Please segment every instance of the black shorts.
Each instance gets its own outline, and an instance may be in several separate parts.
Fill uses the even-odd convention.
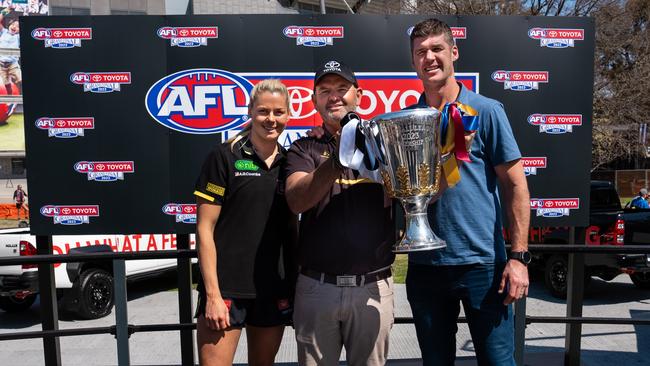
[[[231,327],[236,328],[242,328],[248,325],[259,327],[265,327],[284,326],[292,325],[293,307],[292,301],[285,299],[262,299],[258,298],[252,299],[243,299],[223,298],[229,309],[229,314]],[[195,318],[205,314],[206,299],[205,295],[199,292],[197,308]]]
[[[16,208],[19,209],[23,206],[23,203],[16,203]]]

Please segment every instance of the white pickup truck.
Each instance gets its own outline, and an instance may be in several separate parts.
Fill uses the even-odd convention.
[[[101,318],[109,314],[113,306],[113,281],[111,261],[95,262],[61,263],[54,264],[55,282],[60,305],[64,310],[77,314],[80,318],[89,319]],[[131,252],[176,249],[176,236],[172,234],[143,234],[121,235],[106,234],[108,235],[53,236],[53,254],[113,252]],[[0,266],[0,309],[9,312],[25,311],[33,304],[38,293],[38,274],[36,265]],[[36,255],[36,238],[29,234],[29,229],[0,229],[0,257],[23,256]],[[176,259],[154,259],[150,260],[129,260],[125,262],[127,280],[150,276],[176,267]],[[194,235],[190,236],[190,246],[194,248]]]

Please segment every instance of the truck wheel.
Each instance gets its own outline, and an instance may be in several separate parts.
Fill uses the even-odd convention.
[[[568,270],[568,261],[566,257],[561,255],[553,255],[547,260],[545,268],[545,285],[553,297],[564,299],[567,294],[567,288],[568,280],[567,282]]]
[[[30,308],[33,303],[34,303],[36,298],[36,294],[32,294],[22,299],[19,299],[13,296],[0,296],[0,309],[1,309],[7,312],[17,312],[24,311]]]
[[[630,274],[630,278],[637,288],[646,290],[650,289],[650,272],[636,272],[632,274]]]
[[[553,255],[546,261],[545,276],[545,285],[553,297],[562,299],[566,299],[567,295],[568,281],[568,257],[561,255]],[[591,281],[591,275],[585,267],[583,291],[586,291]]]
[[[97,268],[93,268],[83,271],[78,280],[80,285],[79,290],[79,307],[77,312],[80,317],[86,319],[94,319],[101,318],[107,315],[111,312],[113,305],[113,278],[107,271]]]

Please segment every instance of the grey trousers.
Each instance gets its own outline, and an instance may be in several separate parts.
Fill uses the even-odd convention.
[[[384,365],[387,359],[389,338],[389,333],[394,321],[393,278],[389,278],[355,287],[338,287],[332,284],[324,283],[301,274],[297,281],[294,310],[294,324],[298,349],[298,361],[300,365],[338,365],[342,347],[345,347],[347,364],[352,366],[363,365]]]

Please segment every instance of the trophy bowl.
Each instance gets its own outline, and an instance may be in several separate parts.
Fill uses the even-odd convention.
[[[386,192],[390,197],[398,199],[404,209],[406,225],[403,236],[393,247],[393,252],[400,253],[438,249],[446,247],[445,241],[436,236],[428,224],[427,207],[433,196],[437,194],[440,188],[441,170],[441,157],[440,126],[441,114],[437,109],[421,108],[388,113],[377,116],[366,125],[366,136],[376,135],[374,152],[380,162],[381,175]]]

